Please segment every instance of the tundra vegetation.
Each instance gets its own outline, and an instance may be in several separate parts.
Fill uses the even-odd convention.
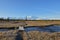
[[[16,30],[14,29],[15,30],[11,30],[0,32],[0,40],[60,40],[60,32],[55,32],[51,33],[47,32],[33,31],[28,32]],[[14,27],[9,24],[13,24],[16,25],[20,26],[21,25],[18,23],[23,23],[21,24],[25,23],[26,26],[38,26],[36,25],[43,27],[45,27],[45,25],[48,26],[46,25],[47,23],[50,27],[51,23],[53,25],[60,25],[60,20],[26,20],[20,19],[22,20],[18,19],[8,19],[10,18],[6,19],[0,18],[0,23],[5,25],[5,28],[7,26],[5,24],[7,23],[8,27],[7,25],[8,29],[10,25],[10,27]],[[0,24],[0,29],[2,27]],[[16,27],[18,26],[14,26]],[[22,21],[23,22],[21,22],[21,21]],[[18,24],[19,24],[20,25],[18,25]]]

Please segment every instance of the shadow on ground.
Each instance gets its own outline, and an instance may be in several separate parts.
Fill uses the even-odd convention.
[[[16,40],[23,40],[22,36],[19,32],[17,33],[18,35],[16,36]]]

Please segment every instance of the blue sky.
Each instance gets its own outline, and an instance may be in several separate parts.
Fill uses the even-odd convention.
[[[41,18],[45,18],[43,17],[48,18],[60,18],[60,0],[0,0],[0,17],[18,17],[16,18],[20,17],[33,16],[40,17]]]

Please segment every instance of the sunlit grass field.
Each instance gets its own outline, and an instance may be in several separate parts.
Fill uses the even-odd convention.
[[[20,20],[16,21],[0,21],[0,27],[17,27],[21,25],[28,26],[40,26],[53,25],[60,25],[60,20]]]
[[[25,31],[19,31],[19,30],[8,30],[8,31],[4,31],[2,32],[0,31],[0,40],[18,40],[16,38],[18,34],[18,33],[21,33],[21,34],[19,34],[19,36],[22,35],[23,40],[29,40],[30,39],[30,40],[60,40],[60,32],[53,32],[53,33],[49,33],[49,32],[39,32],[39,31],[31,31],[26,33]],[[0,29],[2,27],[2,28],[9,28],[9,27],[19,27],[21,24],[23,27],[28,27],[28,26],[40,26],[40,27],[44,27],[48,25],[60,25],[60,20],[19,20],[19,21],[0,21]],[[22,33],[21,32],[22,32]],[[28,33],[28,34],[27,33]]]

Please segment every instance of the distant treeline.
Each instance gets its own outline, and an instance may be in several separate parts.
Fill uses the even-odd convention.
[[[0,21],[14,21],[25,20],[23,19],[12,19],[8,18],[6,19],[4,18],[0,18]]]
[[[7,19],[3,18],[0,18],[0,21],[17,21],[24,20],[28,21],[29,19],[15,19],[5,18]],[[40,20],[29,20],[31,21],[40,21]],[[60,20],[50,20],[53,21],[60,21]],[[41,20],[43,21],[51,21],[49,20]]]

